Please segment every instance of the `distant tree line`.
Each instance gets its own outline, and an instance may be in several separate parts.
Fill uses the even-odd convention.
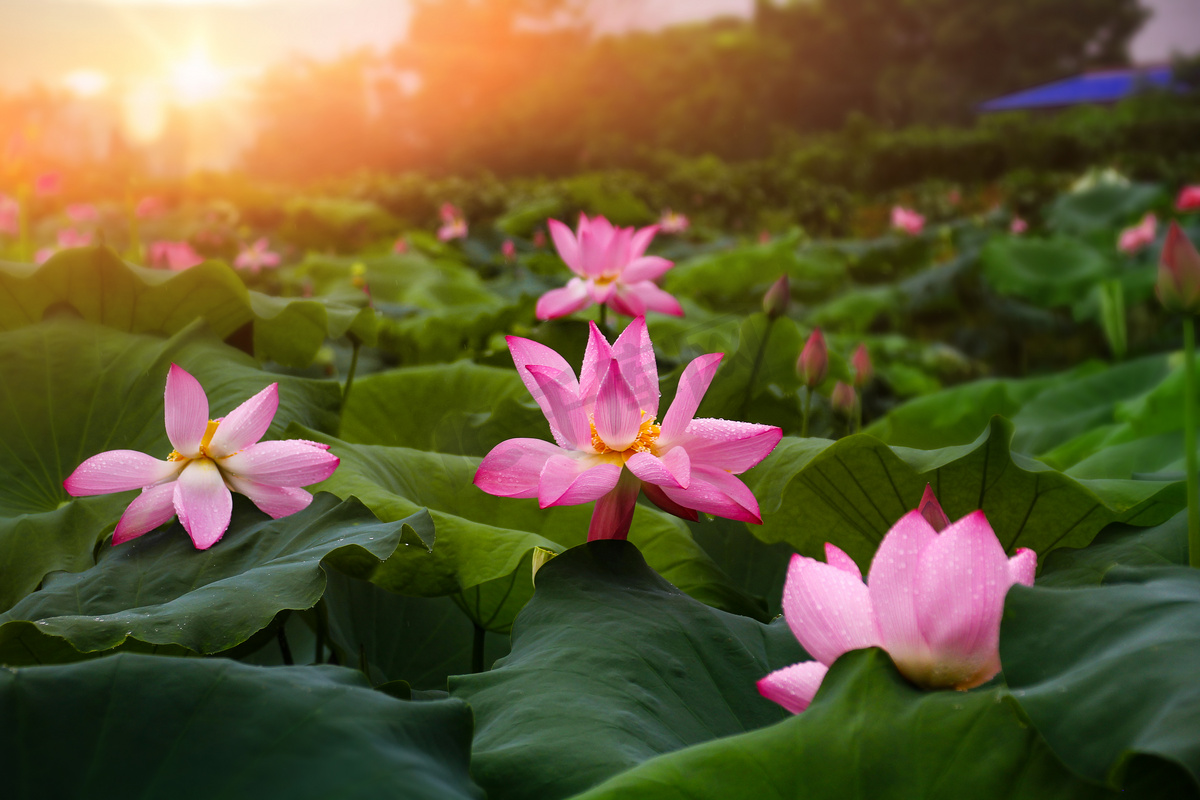
[[[685,157],[709,154],[732,160],[764,158],[793,146],[797,137],[825,133],[865,121],[882,128],[970,123],[977,103],[992,97],[1095,67],[1125,65],[1129,41],[1146,16],[1137,0],[761,0],[751,20],[724,19],[659,31],[597,36],[585,25],[585,0],[417,0],[408,38],[384,58],[361,52],[332,62],[298,61],[282,65],[261,81],[257,97],[261,132],[245,163],[249,171],[266,177],[300,179],[342,175],[359,169],[447,174],[485,170],[500,175],[561,175],[600,167],[639,166],[665,150]]]

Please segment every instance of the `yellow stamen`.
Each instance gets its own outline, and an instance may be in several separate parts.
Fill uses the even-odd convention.
[[[205,433],[203,434],[199,449],[200,457],[208,457],[207,449],[210,445],[213,437],[219,425],[219,421],[209,419],[207,424]],[[177,450],[173,450],[167,458],[168,462],[175,462],[189,460],[186,456],[180,454]]]
[[[639,452],[654,452],[656,441],[661,432],[660,426],[654,424],[656,417],[648,416],[642,411],[643,420],[640,425],[638,435],[632,444],[624,451],[617,451],[607,445],[597,432],[593,419],[590,424],[591,430],[591,443],[596,452],[602,455],[619,452],[626,457]]]

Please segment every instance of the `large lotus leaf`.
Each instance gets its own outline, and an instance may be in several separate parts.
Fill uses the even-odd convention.
[[[1086,777],[1120,788],[1128,782],[1159,787],[1156,797],[1200,797],[1200,645],[1200,571],[1184,567],[1114,568],[1099,587],[1067,588],[1014,587],[1008,597],[1001,632],[1001,655],[1006,678],[1019,704],[1064,763]]]
[[[342,654],[342,664],[362,666],[375,683],[403,680],[416,690],[446,690],[448,676],[472,672],[473,649],[477,636],[483,641],[482,668],[488,668],[496,659],[508,653],[508,637],[488,631],[478,632],[468,615],[449,597],[407,597],[387,591],[365,580],[349,577],[333,569],[329,574],[323,605],[327,609],[329,638]]]
[[[0,587],[0,609],[5,609],[37,586],[44,575],[55,570],[79,571],[93,565],[92,551],[101,535],[113,526],[134,493],[71,500],[61,483],[87,457],[112,449],[133,449],[164,458],[172,449],[164,430],[163,392],[170,363],[179,363],[205,386],[213,417],[222,416],[273,381],[280,383],[280,406],[266,438],[279,438],[289,423],[298,422],[324,430],[336,430],[340,392],[337,384],[282,376],[262,371],[250,357],[218,341],[199,322],[168,339],[126,333],[73,319],[59,319],[0,334],[0,361],[5,367],[0,389],[0,563],[5,565]]]
[[[982,508],[1008,553],[1020,547],[1030,547],[1043,557],[1056,547],[1085,547],[1104,526],[1117,521],[1149,526],[1166,520],[1184,505],[1182,483],[1152,481],[1078,481],[1009,449],[1013,425],[998,416],[973,444],[927,451],[890,447],[867,435],[855,435],[836,442],[810,439],[785,439],[771,456],[746,476],[761,505],[765,524],[752,530],[767,542],[785,541],[805,555],[820,556],[827,540],[841,547],[865,569],[881,538],[903,514],[915,508],[927,484],[931,485],[951,520]]]
[[[1161,200],[1163,196],[1162,187],[1152,184],[1099,184],[1083,191],[1064,194],[1055,200],[1048,214],[1048,225],[1056,231],[1071,235],[1083,235],[1115,228],[1130,223]]]
[[[768,544],[760,539],[748,534],[743,523],[719,517],[703,518],[688,524],[694,538],[717,565],[742,590],[763,603],[772,617],[782,613],[781,600],[788,565],[795,550],[783,543]]]
[[[1036,584],[1040,587],[1083,586],[1100,584],[1108,572],[1119,566],[1147,566],[1188,565],[1187,514],[1186,508],[1161,525],[1145,528],[1116,523],[1105,528],[1088,547],[1075,550],[1064,548],[1052,552],[1044,562]]]
[[[992,240],[981,253],[983,275],[995,290],[1002,294],[1013,295],[1045,308],[1075,305],[1102,280],[1116,276],[1114,259],[1075,239],[1062,238],[1047,240],[1025,238],[1003,237]]]
[[[993,800],[1078,800],[1117,796],[1070,775],[1034,730],[1023,723],[1006,691],[1001,687],[964,692],[922,692],[900,676],[884,652],[874,649],[848,653],[835,663],[807,711],[764,729],[705,743],[648,761],[580,796],[576,800],[738,800],[913,800],[955,800],[966,797]]]
[[[520,568],[536,546],[557,552],[585,541],[593,504],[539,509],[536,500],[494,497],[475,487],[472,481],[481,459],[392,447],[351,444],[297,428],[292,435],[329,442],[342,460],[337,473],[317,487],[342,497],[357,496],[382,520],[401,520],[423,507],[429,508],[437,533],[437,544],[431,554],[408,548],[389,559],[373,576],[373,582],[394,592],[416,596],[458,595],[479,586],[487,586],[476,621],[496,631],[506,631],[519,607],[531,593],[530,571]],[[740,614],[763,615],[762,607],[736,588],[696,543],[681,520],[641,505],[635,511],[630,538],[642,548],[651,565],[676,585],[705,602]],[[516,586],[507,586],[508,580],[517,570]],[[465,605],[475,605],[472,596]]]
[[[446,453],[483,456],[499,442],[512,438],[538,438],[546,436],[548,430],[545,418],[514,369],[480,366],[466,360],[453,363],[403,368],[370,375],[356,381],[343,411],[341,437],[350,442],[399,446]]]
[[[309,365],[326,338],[352,333],[363,341],[374,342],[376,321],[373,311],[362,307],[366,300],[345,301],[322,299],[276,298],[248,291],[236,273],[225,264],[210,261],[181,272],[147,269],[125,263],[108,247],[89,247],[62,251],[40,267],[20,264],[0,264],[0,330],[11,330],[40,322],[48,311],[71,309],[83,319],[127,332],[172,335],[202,317],[217,336],[224,339],[246,324],[253,324],[255,351],[258,357],[297,367]]]
[[[0,663],[25,664],[49,660],[44,653],[64,654],[58,643],[40,644],[44,637],[60,638],[81,654],[98,653],[133,642],[149,645],[174,645],[206,655],[232,649],[269,625],[280,610],[312,608],[325,590],[325,564],[365,579],[402,544],[429,548],[434,538],[428,516],[422,513],[403,521],[381,523],[357,500],[341,502],[323,493],[305,511],[274,521],[239,497],[229,529],[221,541],[206,552],[197,551],[179,522],[126,544],[101,548],[95,567],[76,573],[57,572],[46,577],[40,590],[29,595],[0,616]]]
[[[124,654],[79,664],[0,670],[0,765],[6,780],[6,797],[23,800],[40,798],[170,797],[179,799],[348,798],[404,797],[414,800],[482,799],[468,772],[472,723],[470,711],[459,701],[410,703],[370,689],[359,672],[333,667],[260,668],[224,659],[181,659]]]
[[[759,695],[754,682],[767,673],[806,657],[782,619],[771,626],[716,610],[687,597],[652,571],[633,544],[623,541],[599,541],[574,548],[548,562],[537,574],[537,592],[513,625],[512,652],[487,673],[451,678],[451,695],[469,701],[478,719],[472,773],[492,798],[552,800],[567,797],[654,756],[719,737],[749,731],[783,719],[787,712]]]

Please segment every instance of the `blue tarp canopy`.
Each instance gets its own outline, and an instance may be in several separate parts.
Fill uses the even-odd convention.
[[[1088,103],[1114,103],[1147,88],[1170,88],[1173,83],[1171,66],[1092,72],[1026,90],[991,100],[977,106],[977,111],[990,112],[1060,107]]]

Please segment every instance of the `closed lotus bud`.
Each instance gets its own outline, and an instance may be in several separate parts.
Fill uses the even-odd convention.
[[[930,524],[933,529],[939,533],[949,526],[950,522],[940,505],[930,486],[928,484],[917,509],[923,518]]]
[[[854,387],[863,387],[870,381],[873,376],[873,368],[869,354],[864,344],[859,344],[854,353],[851,360],[855,372],[854,381]]]
[[[1156,291],[1159,300],[1168,311],[1180,311],[1193,314],[1200,313],[1200,254],[1174,220],[1169,228],[1160,258]]]
[[[857,395],[855,389],[842,381],[838,381],[835,386],[831,398],[831,403],[834,410],[844,415],[849,416],[853,414],[857,401]]]
[[[798,376],[805,386],[812,389],[822,383],[826,376],[828,365],[828,356],[826,344],[820,328],[815,328],[803,348],[796,365]]]
[[[764,296],[763,303],[763,308],[769,319],[778,319],[786,314],[790,300],[790,288],[787,274],[781,276],[768,290]]]

